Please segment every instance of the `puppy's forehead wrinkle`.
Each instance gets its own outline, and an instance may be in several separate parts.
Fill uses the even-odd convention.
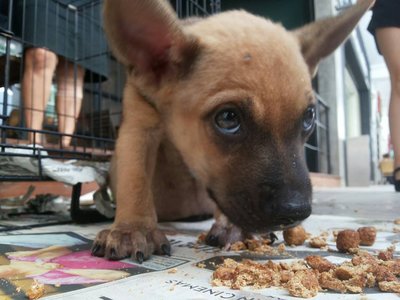
[[[282,26],[264,18],[253,15],[242,10],[233,10],[214,15],[204,19],[200,22],[198,22],[185,30],[198,35],[209,41],[213,41],[218,42],[220,38],[224,39],[229,38],[233,40],[247,34],[248,32],[252,32],[256,35],[260,33],[266,34],[266,29],[270,28],[270,30],[278,28],[285,30]]]
[[[292,47],[300,53],[300,48],[296,39],[281,26],[262,18],[257,17],[241,11],[234,11],[232,12],[222,13],[208,18],[188,28],[187,33],[198,37],[198,40],[218,57],[218,60],[229,62],[231,64],[237,62],[243,63],[243,58],[264,59],[260,54],[267,53],[271,57],[282,56],[282,52],[292,51]],[[270,50],[275,48],[275,52]]]

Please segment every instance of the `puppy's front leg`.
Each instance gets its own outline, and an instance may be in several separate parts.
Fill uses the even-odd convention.
[[[152,191],[152,180],[155,166],[157,151],[160,143],[161,135],[160,122],[158,112],[138,94],[133,85],[127,84],[124,92],[123,109],[123,121],[121,125],[115,151],[111,173],[111,183],[117,204],[115,220],[111,228],[100,232],[93,243],[92,254],[96,256],[103,256],[112,260],[121,259],[130,256],[140,262],[149,257],[153,252],[170,254],[170,245],[164,234],[157,227],[157,220]]]

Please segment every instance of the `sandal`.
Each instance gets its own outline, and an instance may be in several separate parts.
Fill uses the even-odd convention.
[[[400,172],[400,167],[398,167],[394,170],[393,175],[393,177],[395,189],[398,192],[400,192],[400,179],[396,179],[396,173]]]

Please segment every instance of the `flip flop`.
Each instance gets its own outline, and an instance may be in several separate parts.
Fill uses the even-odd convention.
[[[400,179],[396,179],[396,173],[399,172],[400,172],[400,167],[398,167],[394,170],[393,175],[393,177],[395,189],[398,192],[400,192]]]

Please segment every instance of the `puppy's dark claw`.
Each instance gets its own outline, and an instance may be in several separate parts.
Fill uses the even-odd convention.
[[[115,261],[115,260],[119,260],[120,259],[117,254],[117,252],[113,247],[110,252],[110,256],[109,259]]]
[[[271,241],[271,246],[276,240],[277,242],[278,238],[275,234],[276,233],[272,232],[269,234],[269,237]]]
[[[211,246],[219,246],[219,240],[217,236],[211,234],[206,237],[206,244],[210,245]]]
[[[162,252],[166,255],[169,256],[171,255],[171,249],[170,245],[165,244],[164,243],[161,247]]]
[[[143,252],[139,251],[137,252],[136,253],[136,260],[141,264],[142,264],[144,260],[144,256]]]
[[[92,255],[97,256],[103,256],[101,255],[100,255],[101,245],[99,244],[94,244],[92,247],[91,251]]]

